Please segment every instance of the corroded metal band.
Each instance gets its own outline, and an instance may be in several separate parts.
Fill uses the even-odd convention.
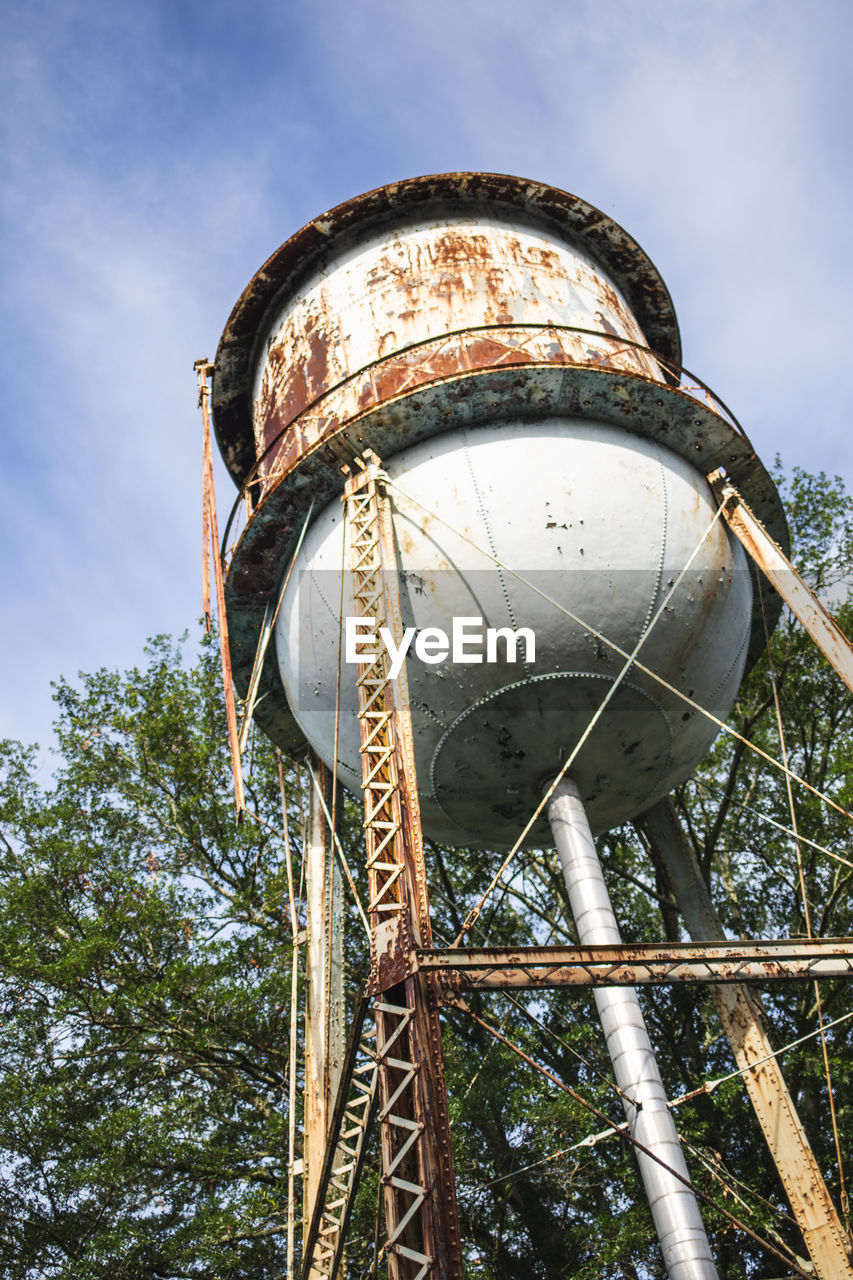
[[[354,370],[307,403],[284,428],[269,434],[265,421],[265,447],[242,483],[241,495],[251,491],[256,504],[284,474],[296,468],[318,443],[335,435],[341,427],[367,411],[425,385],[480,370],[547,364],[568,368],[592,367],[628,372],[659,383],[666,381],[697,398],[727,421],[734,435],[728,461],[729,471],[754,451],[733,414],[700,379],[637,341],[564,323],[512,323],[471,326],[418,341]],[[239,498],[229,519],[223,541],[226,547],[237,540],[231,536],[234,514],[240,507]]]
[[[409,218],[428,216],[442,209],[481,209],[532,220],[572,243],[579,243],[601,263],[623,294],[651,348],[678,365],[681,351],[677,321],[670,296],[654,265],[627,232],[604,213],[578,197],[544,184],[506,175],[467,173],[426,176],[392,184],[352,199],[307,224],[272,255],[244,290],[226,325],[217,352],[213,394],[217,439],[224,459],[238,485],[256,461],[252,408],[252,389],[256,356],[272,313],[327,256],[385,227],[404,226]]]
[[[731,414],[698,379],[666,361],[643,344],[606,333],[568,325],[547,323],[475,325],[418,341],[353,371],[309,402],[283,428],[271,434],[265,421],[265,447],[243,482],[241,493],[252,488],[257,498],[264,495],[285,473],[296,468],[319,442],[334,435],[347,422],[373,408],[427,384],[489,368],[550,364],[566,367],[598,367],[631,372],[652,380],[685,387],[684,374],[690,379],[689,389],[725,417],[751,453],[751,447]]]
[[[683,457],[704,475],[722,466],[776,541],[788,547],[787,524],[775,485],[744,435],[718,412],[686,392],[624,370],[563,362],[488,368],[451,375],[393,397],[337,425],[306,448],[297,465],[273,481],[233,552],[226,585],[234,678],[242,695],[248,686],[267,601],[278,588],[311,501],[319,509],[343,491],[341,465],[368,447],[384,458],[449,429],[558,416],[585,418],[622,427],[655,441]],[[265,664],[255,718],[272,739],[286,750],[298,750],[305,742],[289,710],[275,663]],[[764,626],[759,610],[754,615],[748,663],[752,664],[764,648]],[[764,589],[769,626],[775,625],[782,603],[775,593],[769,600]]]

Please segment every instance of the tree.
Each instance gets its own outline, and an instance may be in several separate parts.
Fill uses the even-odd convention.
[[[5,742],[0,777],[0,1019],[0,1261],[8,1278],[195,1277],[206,1280],[283,1275],[287,1195],[288,1001],[292,953],[277,764],[273,748],[257,733],[249,751],[246,821],[235,824],[216,653],[205,638],[195,660],[161,636],[148,645],[146,666],[123,674],[105,671],[56,685],[58,764],[46,786],[34,750]],[[468,1274],[485,1279],[639,1280],[663,1274],[632,1153],[583,1103],[622,1121],[591,996],[565,991],[471,997],[472,1008],[584,1100],[563,1092],[458,1011],[445,1013],[445,1047]],[[784,780],[737,741],[723,735],[677,801],[728,931],[750,938],[806,933],[796,854]],[[736,1078],[678,1108],[677,1120],[696,1185],[780,1248],[802,1258],[804,1252],[741,1085]],[[849,809],[851,697],[785,615],[770,646],[792,770]],[[815,587],[832,598],[842,626],[853,631],[853,506],[839,482],[795,472],[786,490],[796,557]],[[667,1088],[673,1098],[732,1071],[734,1064],[705,989],[646,988],[642,998]],[[471,941],[498,944],[573,940],[562,877],[549,850],[525,853],[486,910]],[[814,934],[851,934],[846,820],[800,787],[795,794],[802,872]],[[626,940],[678,939],[684,934],[660,868],[632,826],[601,841],[606,872]],[[500,856],[427,846],[436,936],[453,938]],[[822,1056],[814,1038],[785,1054],[785,1071],[822,1167],[837,1190],[838,1174]],[[784,1265],[734,1228],[722,1211],[703,1210],[726,1279],[780,1275]],[[774,756],[780,745],[766,658],[746,681],[730,723]],[[814,988],[787,983],[765,991],[765,1003],[779,1046],[816,1030]],[[356,1206],[347,1277],[371,1274],[378,1180],[375,1141]],[[827,1033],[841,1150],[850,1147],[850,1020]],[[296,864],[303,848],[305,777],[298,764],[287,769],[285,800]],[[347,984],[352,999],[366,970],[362,931],[351,908]],[[358,807],[346,803],[341,830],[350,864],[362,883]],[[843,1017],[849,1007],[842,982],[822,985],[824,1018]]]
[[[291,947],[280,839],[259,821],[236,825],[228,791],[215,654],[207,642],[195,668],[184,668],[178,651],[161,638],[150,643],[148,667],[122,676],[104,671],[56,687],[60,764],[54,786],[42,792],[33,779],[34,753],[6,743],[2,791],[3,866],[2,949],[4,1015],[0,1046],[6,1071],[0,1091],[2,1162],[0,1254],[12,1276],[255,1276],[271,1270],[281,1244],[286,1133],[286,974]],[[257,762],[246,792],[259,817],[274,823],[281,806],[272,770]],[[258,742],[255,753],[269,766],[270,750]]]

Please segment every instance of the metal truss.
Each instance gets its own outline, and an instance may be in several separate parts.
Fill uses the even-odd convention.
[[[371,947],[371,990],[381,990],[407,974],[407,960],[413,945],[405,881],[406,855],[399,768],[395,728],[395,705],[384,653],[378,645],[371,660],[362,663],[357,682],[363,778],[364,822],[369,889],[368,912],[376,945]],[[374,620],[377,629],[387,625],[386,588],[380,545],[380,522],[375,464],[347,481],[345,497],[351,551],[354,601],[359,616]]]
[[[405,672],[390,680],[386,647],[378,645],[361,669],[357,682],[359,706],[371,940],[370,994],[374,997],[382,1176],[389,1280],[462,1280],[463,1271],[437,997],[432,980],[415,972],[415,947],[431,947],[431,931]],[[346,480],[344,498],[351,555],[353,594],[357,614],[402,635],[392,523],[378,458],[366,452],[366,462]]]

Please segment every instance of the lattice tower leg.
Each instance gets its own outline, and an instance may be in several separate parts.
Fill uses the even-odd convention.
[[[366,653],[358,679],[358,688],[371,936],[371,991],[375,998],[382,1173],[390,1280],[461,1280],[463,1272],[438,1009],[429,979],[414,975],[414,947],[432,945],[405,671],[392,682],[385,645],[377,645]],[[391,630],[398,642],[402,633],[390,507],[382,486],[379,460],[368,454],[368,465],[347,480],[345,497],[355,605],[357,614]]]

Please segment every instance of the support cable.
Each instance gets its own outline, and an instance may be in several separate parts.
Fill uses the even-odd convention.
[[[335,836],[335,843],[336,850],[348,882],[356,906],[366,927],[366,915],[339,838]],[[254,811],[246,808],[246,814],[261,825],[278,834],[278,830]],[[325,819],[328,823],[329,817],[328,808],[320,790],[318,781],[308,765],[308,770],[320,797]]]
[[[330,941],[326,948],[325,982],[327,992],[332,990],[332,961],[333,951],[331,940],[334,929],[335,899],[335,849],[343,862],[350,885],[369,937],[369,926],[337,836],[338,775],[337,770],[339,742],[341,695],[344,581],[347,522],[342,509],[341,518],[341,552],[337,650],[337,661],[334,732],[332,762],[331,815],[327,809],[323,792],[315,780],[315,788],[320,801],[329,830],[330,838],[329,881],[327,899],[328,908],[327,937]],[[327,1018],[331,1018],[331,1010],[327,1010]]]
[[[337,770],[341,703],[342,647],[343,637],[343,613],[347,522],[344,512],[342,514],[341,527],[341,550],[340,583],[338,618],[337,661],[335,713],[333,755],[331,812],[330,825],[333,837],[336,829],[338,782]]]
[[[774,1051],[756,1059],[746,1066],[704,1083],[695,1089],[673,1099],[668,1105],[676,1107],[703,1094],[709,1094],[722,1084],[752,1072],[764,1063],[822,1034],[819,1028],[797,1038]],[[827,1030],[853,1018],[853,1010],[823,1025],[823,1030]]]
[[[782,833],[802,843],[847,867],[853,869],[853,862],[832,850],[807,837],[778,821],[768,814],[738,799],[735,803],[739,811],[749,813],[770,825]],[[694,774],[688,781],[710,793],[720,796],[724,794],[721,788],[698,775]]]
[[[669,1166],[665,1161],[616,1122],[611,1120],[599,1109],[553,1073],[538,1063],[523,1050],[478,1015],[462,1001],[454,1001],[454,1005],[467,1014],[471,1019],[522,1059],[609,1127],[613,1132],[663,1168],[674,1178],[690,1189],[692,1193],[724,1217],[734,1226],[748,1235],[753,1241],[791,1267],[805,1280],[813,1280],[812,1273],[806,1271],[728,1210]]]
[[[833,1086],[827,1043],[824,1032],[822,1002],[819,985],[815,980],[814,988],[821,1043],[838,1171],[840,1199],[848,1238],[851,1230],[850,1224],[849,1201],[846,1184],[838,1128]],[[786,776],[786,787],[807,938],[812,939],[813,933],[794,798],[790,778]],[[767,651],[769,672],[782,757],[786,767],[789,759],[779,696],[777,674],[770,646],[770,640],[761,581],[759,576],[758,586]]]
[[[305,809],[303,780],[300,765],[295,765],[299,811],[301,850],[299,887],[296,900],[301,903],[304,899],[305,877],[306,867],[307,817]]]
[[[211,534],[210,508],[210,497],[208,483],[206,444],[203,440],[202,459],[202,523],[203,527],[202,548],[202,602],[205,634],[210,634],[212,627],[211,588],[210,579]]]
[[[596,1146],[602,1141],[624,1136],[628,1123],[621,1123],[617,1134],[613,1129],[601,1130],[578,1142],[560,1149],[541,1159],[519,1167],[482,1185],[484,1189],[488,1189],[582,1149]],[[744,1184],[727,1169],[726,1176],[729,1180],[728,1184],[702,1150],[680,1137],[681,1144],[698,1159],[720,1183],[725,1193],[736,1194],[734,1188],[740,1188],[769,1209],[781,1220],[796,1226],[794,1219],[786,1212]],[[776,1231],[767,1227],[782,1249],[789,1251],[789,1247]],[[790,1249],[790,1257],[797,1263],[801,1261],[796,1253]],[[738,1199],[748,1208],[741,1195],[737,1195]],[[576,1162],[575,1171],[579,1167]]]
[[[522,1002],[508,992],[504,992],[506,996],[532,1024],[538,1027],[553,1038],[560,1046],[595,1076],[624,1103],[628,1104],[636,1109],[640,1109],[641,1105],[637,1100],[629,1095],[613,1080],[603,1071],[576,1050],[524,1006]]]
[[[668,1108],[674,1109],[703,1095],[709,1095],[722,1084],[751,1072],[769,1060],[777,1058],[784,1053],[821,1034],[820,1029],[816,1029],[757,1059],[744,1068],[737,1069],[725,1075],[705,1082],[696,1088],[667,1101]],[[484,1185],[490,1187],[517,1174],[550,1162],[582,1148],[596,1145],[601,1141],[617,1136],[612,1127],[587,1137],[567,1147],[562,1148],[539,1160],[490,1181]],[[823,1031],[827,1030],[853,1019],[852,1011],[824,1024]],[[620,1133],[628,1126],[624,1123],[618,1126]]]
[[[754,1211],[754,1207],[749,1204],[742,1193],[750,1196],[761,1205],[770,1210],[779,1221],[784,1221],[797,1228],[797,1223],[790,1215],[744,1183],[733,1174],[730,1169],[724,1166],[720,1154],[712,1148],[701,1148],[680,1136],[681,1144],[706,1170],[710,1176],[720,1184],[724,1195],[731,1196],[735,1199],[748,1211]],[[771,1225],[765,1224],[764,1229],[783,1251],[789,1255],[789,1262],[808,1268],[812,1267],[810,1260],[802,1258],[787,1243]]]
[[[810,792],[844,817],[853,822],[853,814],[826,794],[792,771],[714,714],[639,661],[634,661],[635,669],[645,675],[748,749]],[[387,477],[386,484],[480,553],[520,583],[525,586],[622,658],[628,658],[628,653],[598,630],[575,614],[447,521],[437,511],[426,507],[391,479]]]
[[[554,1039],[556,1043],[602,1083],[625,1103],[637,1107],[636,1100],[623,1091],[609,1075],[577,1050],[534,1014],[517,998],[505,990],[502,995],[512,1004],[535,1026]],[[569,1025],[567,1020],[558,1009],[557,1014],[569,1030]],[[501,1025],[503,1031],[511,1011],[508,1011]],[[440,941],[446,946],[450,945],[445,937],[441,937]],[[485,936],[482,929],[478,929],[481,938],[485,943]],[[474,1082],[473,1079],[466,1089],[466,1097]]]

